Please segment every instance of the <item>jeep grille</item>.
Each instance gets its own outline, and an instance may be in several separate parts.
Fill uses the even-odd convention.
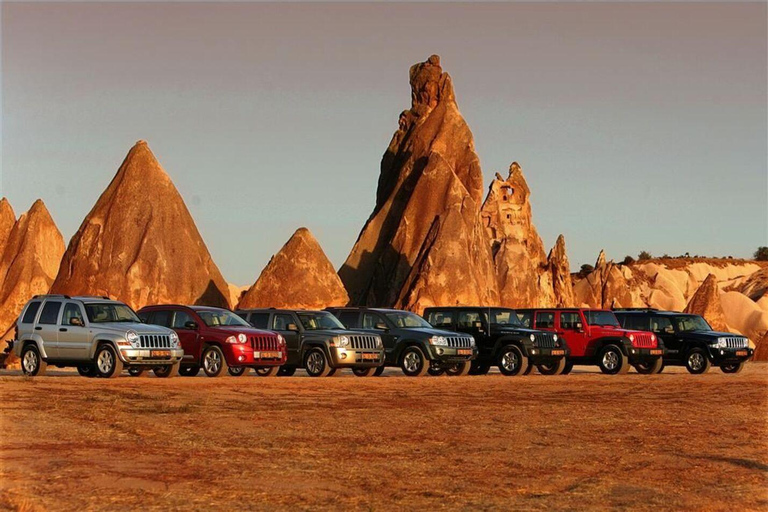
[[[553,334],[547,333],[535,333],[534,346],[540,348],[556,348],[556,343]]]
[[[639,348],[655,348],[657,345],[655,338],[649,333],[634,333],[634,340],[632,343],[633,346]]]
[[[740,349],[748,347],[748,342],[746,338],[740,337],[725,337],[726,343],[726,347],[730,349]]]
[[[251,336],[250,339],[251,347],[256,351],[279,351],[278,338],[275,336]]]
[[[166,335],[140,335],[140,348],[171,348],[170,336]]]
[[[471,347],[470,338],[466,337],[446,337],[447,342],[449,347],[454,348],[467,348]]]
[[[377,338],[374,336],[356,335],[349,336],[350,344],[351,349],[364,349],[368,350],[373,349],[377,349]]]

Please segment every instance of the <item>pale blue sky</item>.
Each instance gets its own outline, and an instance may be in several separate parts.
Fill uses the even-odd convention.
[[[182,193],[214,258],[229,282],[251,284],[268,260],[300,225],[310,227],[337,268],[342,264],[373,206],[380,161],[403,109],[409,107],[408,67],[436,52],[453,77],[459,106],[473,131],[487,184],[496,170],[505,175],[512,160],[520,161],[533,192],[534,221],[548,248],[564,232],[572,266],[594,261],[601,247],[616,260],[645,249],[654,253],[750,256],[756,247],[768,243],[766,4],[406,4],[51,4],[3,3],[2,8],[2,167],[0,189],[19,214],[41,196],[68,241],[115,172],[133,142],[145,138]]]

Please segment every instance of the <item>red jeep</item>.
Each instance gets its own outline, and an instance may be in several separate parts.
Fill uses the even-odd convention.
[[[286,342],[280,334],[270,331],[256,329],[229,310],[210,307],[174,305],[159,305],[145,307],[138,311],[138,316],[143,322],[168,327],[175,330],[179,337],[184,353],[179,370],[179,375],[196,376],[202,367],[208,377],[215,377],[227,372],[233,376],[240,376],[247,373],[248,368],[253,368],[259,376],[275,376],[279,368],[286,360]]]
[[[648,374],[659,373],[663,366],[664,347],[662,342],[652,332],[629,330],[623,329],[612,311],[576,308],[564,308],[562,309],[516,309],[517,314],[522,324],[529,328],[553,332],[565,339],[570,351],[564,374],[569,373],[574,365],[598,365],[603,373],[610,374],[627,373],[631,364],[639,373]]]

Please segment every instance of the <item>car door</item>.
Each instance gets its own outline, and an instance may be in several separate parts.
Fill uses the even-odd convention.
[[[650,328],[644,330],[649,330],[657,335],[663,341],[666,351],[665,358],[679,360],[683,358],[685,351],[684,341],[681,336],[676,330],[670,318],[659,315],[655,315],[650,318]]]
[[[79,303],[67,301],[64,305],[58,329],[58,355],[59,359],[76,361],[89,359],[91,346],[89,330],[85,323],[84,313]]]
[[[202,346],[200,332],[205,327],[198,318],[195,318],[186,311],[179,309],[172,310],[171,327],[177,333],[181,345],[184,351],[184,361],[201,361],[202,352]],[[194,329],[190,324],[195,324]]]
[[[493,350],[493,343],[489,325],[485,316],[482,311],[471,309],[462,310],[457,310],[455,318],[456,326],[456,331],[468,334],[474,337],[478,349],[482,357],[491,357]]]
[[[270,329],[281,334],[286,342],[287,359],[286,364],[292,366],[300,366],[302,362],[300,359],[301,337],[299,330],[289,330],[287,326],[292,325],[298,327],[298,320],[292,313],[274,313],[272,317]]]
[[[581,317],[578,311],[564,311],[558,313],[555,332],[564,339],[570,351],[571,357],[583,357],[585,353],[586,347],[587,337]]]
[[[380,336],[385,350],[385,354],[387,361],[394,361],[394,355],[398,337],[390,332],[390,325],[382,315],[376,312],[366,311],[362,315],[361,329]],[[386,326],[385,329],[380,327]]]
[[[35,333],[39,335],[43,340],[43,346],[48,359],[59,359],[58,342],[58,338],[59,320],[62,307],[62,301],[58,300],[46,300],[43,305],[37,324],[34,328]]]

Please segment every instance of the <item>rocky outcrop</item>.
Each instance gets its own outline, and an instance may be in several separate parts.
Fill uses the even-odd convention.
[[[6,198],[2,198],[0,201],[0,256],[1,258],[6,244],[14,225],[16,222],[15,214],[10,204]]]
[[[692,297],[684,310],[684,312],[703,316],[714,330],[722,332],[730,332],[725,320],[725,315],[720,302],[720,292],[718,288],[716,277],[711,273],[704,281],[696,292]]]
[[[624,272],[620,265],[616,265],[613,261],[607,261],[605,253],[602,249],[595,264],[594,271],[576,282],[573,289],[575,304],[595,308],[614,308],[643,306],[631,294],[629,278]]]
[[[11,328],[24,305],[33,295],[47,293],[56,275],[65,247],[62,236],[42,201],[38,199],[28,211],[20,216],[9,233],[0,261],[0,336],[7,337],[5,333]]]
[[[547,262],[547,273],[546,275],[551,283],[553,294],[550,302],[553,307],[573,307],[575,304],[575,300],[570,270],[570,264],[567,256],[564,236],[560,235],[557,240],[555,245],[548,255]]]
[[[450,76],[442,70],[439,57],[433,55],[425,62],[414,65],[410,68],[411,108],[400,115],[399,125],[382,160],[375,207],[339,273],[353,304],[417,308],[438,299],[453,303],[466,301],[483,303],[496,301],[496,281],[487,269],[491,268],[490,242],[480,226],[479,211],[482,194],[482,175],[471,132],[458,110]],[[464,275],[472,275],[477,279],[470,282],[450,281]]]
[[[124,301],[135,308],[154,303],[168,303],[200,304],[228,307],[229,287],[214,262],[180,194],[145,142],[140,140],[131,149],[108,187],[100,197],[71,240],[52,288],[54,293],[104,295]]]
[[[768,361],[768,333],[766,333],[761,339],[757,341],[754,355],[753,356],[753,360],[758,361]]]
[[[283,308],[320,309],[330,306],[345,306],[348,302],[348,296],[345,289],[333,266],[317,241],[307,228],[299,228],[277,254],[272,257],[252,287],[242,296],[238,308],[274,307]]]
[[[759,301],[768,295],[768,266],[750,275],[740,287],[739,291],[754,301]]]

